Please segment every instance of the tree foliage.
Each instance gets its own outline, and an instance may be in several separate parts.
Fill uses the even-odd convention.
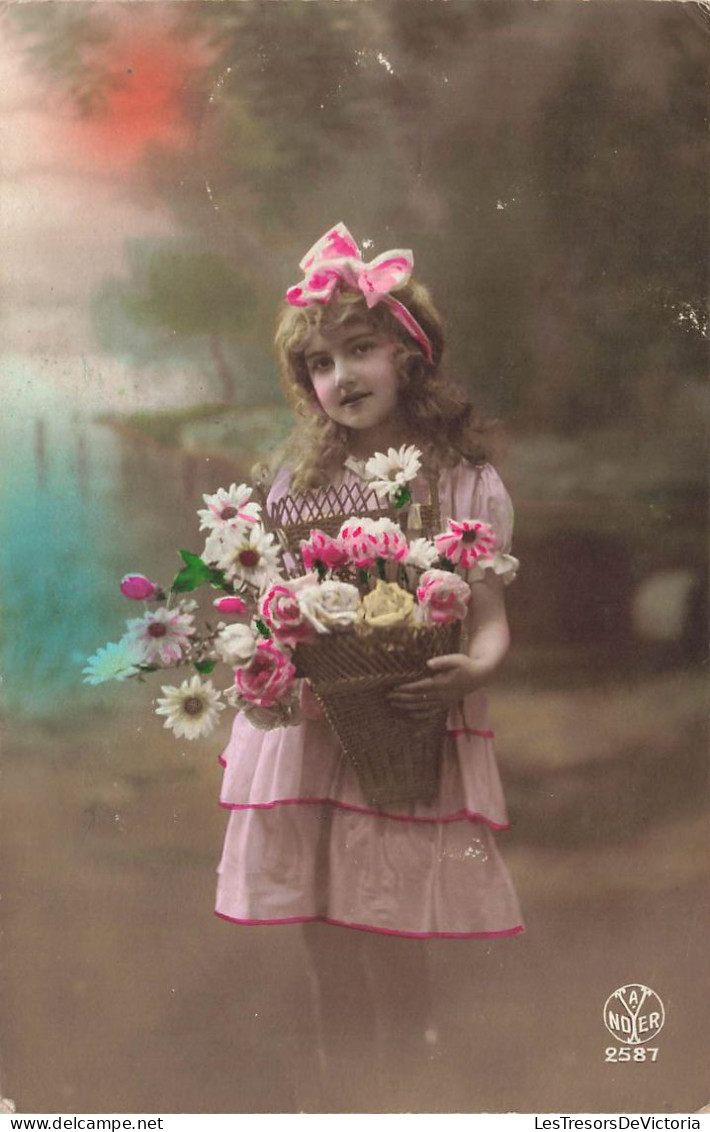
[[[205,61],[183,86],[183,112],[192,125],[192,146],[151,146],[131,175],[131,189],[170,208],[190,250],[165,246],[124,280],[119,311],[157,351],[174,352],[175,344],[259,342],[265,347],[273,309],[287,283],[296,281],[298,258],[327,225],[342,218],[357,237],[376,237],[375,253],[393,245],[414,247],[419,275],[431,284],[450,325],[452,368],[478,392],[485,409],[504,413],[520,427],[580,428],[646,412],[651,384],[658,401],[698,374],[705,361],[706,242],[704,220],[707,182],[705,128],[707,36],[679,5],[649,5],[642,0],[544,5],[513,0],[345,4],[330,0],[308,3],[194,3],[176,5],[22,4],[14,15],[32,62],[88,115],[101,114],[100,81],[89,46],[109,39],[121,20],[140,22],[130,9],[147,8],[164,24],[165,43],[199,42]],[[121,289],[114,279],[103,292],[104,333]],[[695,312],[695,323],[681,316],[686,306]]]

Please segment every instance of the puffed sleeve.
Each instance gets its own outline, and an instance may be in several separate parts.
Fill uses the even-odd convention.
[[[443,475],[440,487],[441,518],[444,525],[449,518],[457,520],[479,519],[491,526],[496,536],[497,542],[494,570],[502,575],[506,582],[513,580],[519,564],[511,555],[514,518],[513,505],[510,496],[497,471],[489,464],[474,466],[463,463]],[[482,576],[477,569],[476,577]],[[470,580],[476,580],[472,574]]]
[[[268,494],[266,504],[267,512],[271,512],[273,505],[286,495],[289,490],[291,473],[289,468],[283,465],[278,469]]]

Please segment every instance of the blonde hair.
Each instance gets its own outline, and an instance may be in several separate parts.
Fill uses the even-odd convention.
[[[326,336],[352,320],[365,321],[376,331],[389,334],[399,343],[394,359],[400,378],[400,407],[408,442],[419,445],[429,466],[451,466],[463,459],[479,465],[487,458],[480,439],[486,427],[477,419],[472,405],[463,392],[440,376],[444,339],[442,321],[426,287],[411,280],[393,295],[408,309],[426,333],[432,348],[431,364],[383,301],[370,309],[359,291],[339,290],[328,303],[299,308],[284,303],[276,326],[275,347],[284,391],[300,420],[285,447],[284,458],[292,470],[291,485],[298,491],[329,485],[348,454],[349,429],[331,420],[321,408],[315,394],[305,359],[305,349],[314,330]]]

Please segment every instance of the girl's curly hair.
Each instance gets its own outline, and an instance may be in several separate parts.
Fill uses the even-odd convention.
[[[328,485],[341,468],[348,453],[348,429],[331,420],[322,410],[313,390],[304,355],[310,335],[315,329],[325,336],[352,320],[365,321],[377,332],[385,332],[396,339],[399,347],[394,356],[400,377],[400,404],[408,442],[418,444],[429,466],[452,466],[464,459],[479,465],[488,459],[481,438],[487,427],[478,419],[469,400],[459,388],[439,375],[444,344],[442,321],[426,288],[412,280],[395,294],[423,328],[432,346],[432,364],[383,302],[370,309],[359,292],[341,289],[328,304],[299,307],[283,304],[275,333],[275,349],[285,393],[300,419],[285,448],[285,460],[292,469],[291,485],[297,490],[307,490]]]

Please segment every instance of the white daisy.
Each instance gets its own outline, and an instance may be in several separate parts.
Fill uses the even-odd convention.
[[[244,484],[233,484],[226,490],[221,488],[213,495],[202,495],[207,508],[198,510],[198,515],[201,519],[200,530],[220,528],[240,522],[257,522],[261,514],[260,504],[251,501],[252,489]]]
[[[414,445],[400,447],[399,449],[389,448],[386,454],[378,452],[365,463],[365,471],[372,488],[381,499],[390,498],[396,502],[398,496],[408,492],[406,485],[416,478],[421,466],[421,453]]]
[[[104,648],[100,648],[95,655],[87,659],[87,666],[82,670],[84,682],[93,685],[97,685],[110,680],[123,680],[138,673],[141,661],[138,650],[132,641],[123,638],[119,641],[114,643],[108,643]]]
[[[418,538],[409,543],[409,550],[403,564],[409,566],[425,571],[431,568],[433,564],[439,557],[438,552],[433,542],[425,538]]]
[[[141,618],[129,620],[127,638],[132,642],[142,662],[146,664],[168,666],[178,663],[188,649],[195,631],[194,619],[191,610],[195,608],[195,602],[183,602],[172,610],[162,606],[147,612]]]
[[[230,582],[241,584],[247,583],[261,589],[278,574],[280,549],[273,535],[264,531],[261,525],[240,524],[236,527],[226,527],[208,537],[204,554],[205,560],[214,564],[223,571]]]
[[[164,727],[172,730],[176,737],[183,737],[190,740],[209,735],[218,721],[219,713],[226,706],[221,702],[220,693],[208,679],[203,683],[197,675],[190,680],[183,681],[179,687],[165,685],[161,689],[165,696],[157,700],[156,714],[166,716]]]

